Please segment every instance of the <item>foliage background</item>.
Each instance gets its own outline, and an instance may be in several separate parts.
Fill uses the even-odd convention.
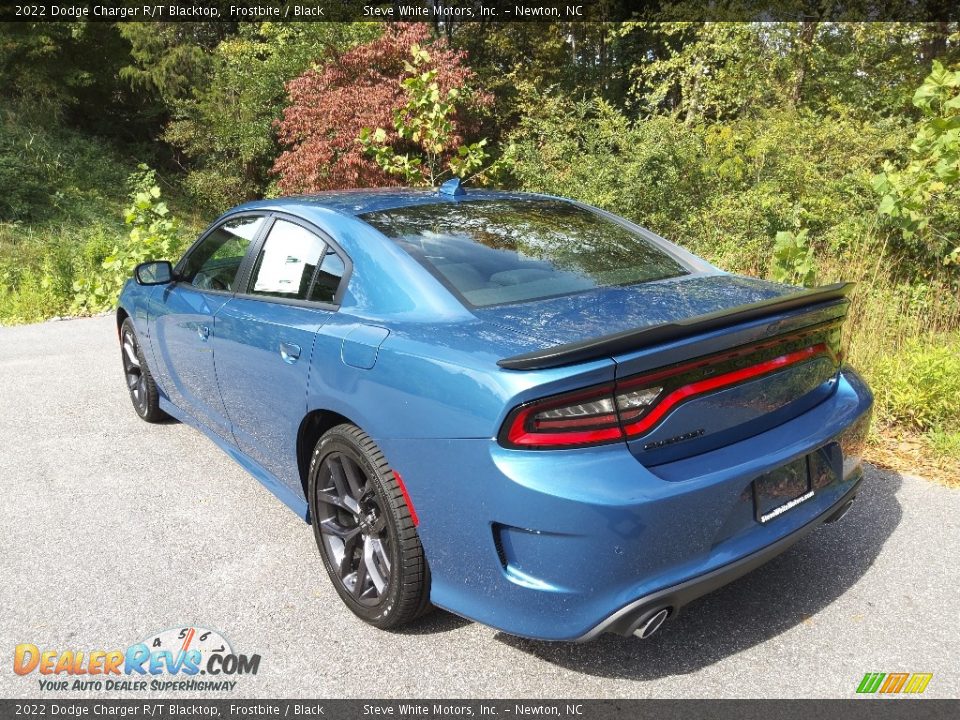
[[[342,187],[401,183],[416,176],[389,168],[415,168],[426,144],[416,128],[441,127],[437,156],[454,162],[472,149],[496,162],[478,181],[575,197],[629,217],[729,270],[805,284],[843,279],[859,282],[847,331],[850,361],[866,374],[878,396],[878,439],[888,447],[908,438],[950,473],[960,457],[960,38],[954,23],[810,23],[478,23],[390,26],[360,23],[23,23],[0,25],[0,323],[29,322],[108,309],[132,263],[150,254],[176,255],[211,216],[250,197]],[[423,46],[428,64],[410,69],[412,45]]]

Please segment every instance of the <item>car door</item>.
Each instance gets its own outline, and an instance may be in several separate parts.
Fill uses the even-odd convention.
[[[217,384],[214,363],[214,315],[232,296],[240,271],[251,245],[266,222],[264,215],[243,215],[230,218],[212,228],[195,243],[176,267],[176,282],[161,288],[152,298],[152,342],[161,387],[172,402],[209,428],[229,440],[233,440],[230,425]]]
[[[221,393],[239,447],[297,495],[301,493],[296,444],[299,425],[306,412],[307,384],[315,335],[337,308],[338,290],[349,260],[318,229],[290,216],[275,216],[255,253],[256,258],[242,289],[216,313],[215,330],[217,339],[216,368]]]

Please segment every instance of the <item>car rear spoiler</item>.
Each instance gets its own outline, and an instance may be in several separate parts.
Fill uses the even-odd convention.
[[[647,347],[738,324],[807,306],[848,303],[847,297],[855,283],[836,283],[833,284],[692,317],[684,320],[624,331],[587,340],[555,346],[499,360],[498,365],[502,368],[512,370],[535,370],[553,368],[633,351]]]

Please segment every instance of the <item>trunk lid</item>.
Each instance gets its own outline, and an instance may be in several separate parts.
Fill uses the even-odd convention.
[[[713,312],[795,293],[799,289],[753,278],[718,273],[714,274],[698,274],[626,287],[605,287],[577,294],[515,304],[476,308],[472,311],[478,318],[530,338],[540,347],[576,342],[624,331],[670,323]]]
[[[849,285],[809,291],[731,275],[706,275],[625,288],[609,288],[579,295],[474,311],[484,319],[536,340],[538,351],[500,361],[506,369],[532,369],[580,364],[589,358],[610,357],[616,362],[617,404],[630,451],[648,467],[698,454],[759,433],[794,418],[829,397],[835,390],[840,362],[840,327],[849,304],[845,297]]]

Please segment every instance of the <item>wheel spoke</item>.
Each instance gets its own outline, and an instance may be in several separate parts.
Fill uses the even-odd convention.
[[[363,564],[367,569],[369,575],[378,595],[383,592],[386,585],[390,567],[381,541],[376,538],[367,538],[364,543],[363,554]],[[384,571],[387,575],[386,579],[377,564],[378,558],[384,566]]]
[[[354,559],[354,553],[360,538],[360,534],[354,534],[347,539],[344,544],[344,553],[340,563],[339,570],[340,577],[345,578],[351,571]]]
[[[341,498],[331,493],[321,491],[317,492],[317,501],[324,503],[346,510],[349,512],[354,512],[354,508],[352,508]]]
[[[358,500],[363,497],[366,480],[361,470],[352,459],[345,456],[341,456],[342,466],[346,474],[346,478],[350,488],[351,494],[354,498]]]
[[[137,389],[140,384],[141,380],[141,376],[136,373],[131,372],[126,375],[128,387],[131,391]]]
[[[360,533],[360,527],[348,528],[338,523],[335,518],[328,518],[320,522],[320,530],[322,534],[331,535],[346,541]]]
[[[140,362],[135,349],[129,337],[124,340],[123,349],[128,361],[132,367],[140,368]]]
[[[355,575],[355,580],[353,588],[353,594],[359,598],[363,596],[363,587],[366,583],[368,578],[367,570],[367,566],[364,558],[362,557]]]
[[[359,511],[359,496],[352,496],[347,479],[344,473],[344,468],[342,460],[342,456],[335,456],[328,461],[332,479],[334,483],[337,493],[350,511],[355,513]]]

